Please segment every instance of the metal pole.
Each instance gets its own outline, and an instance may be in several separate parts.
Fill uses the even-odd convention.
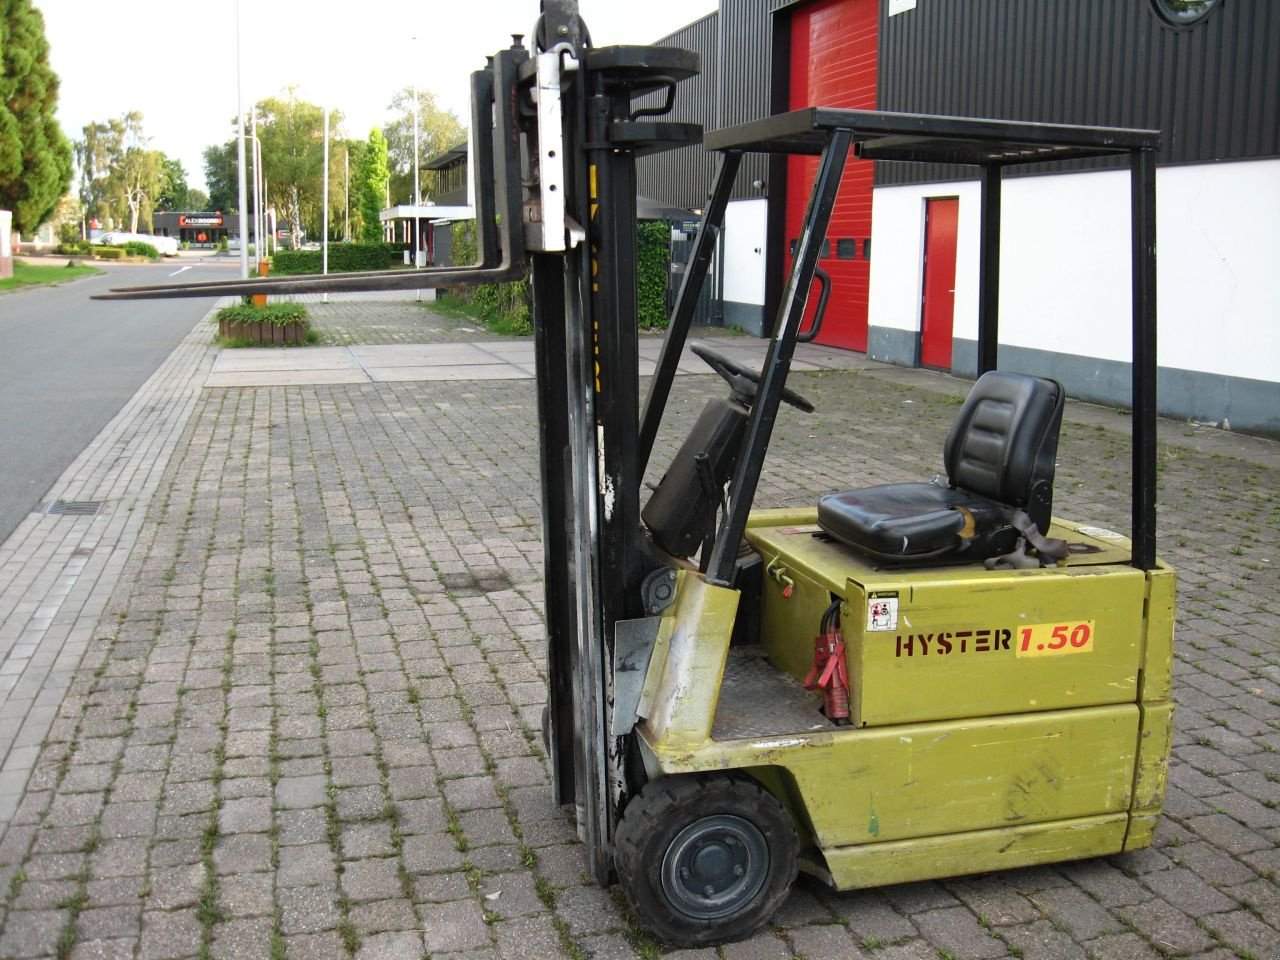
[[[415,83],[412,88],[413,98],[413,132],[414,156],[413,160],[414,180],[413,200],[414,204],[414,234],[412,246],[415,270],[419,265],[419,255],[421,240],[419,217],[420,199],[419,154],[419,111],[418,96]],[[421,290],[417,290],[416,299],[421,301]]]
[[[329,171],[329,108],[326,103],[323,114],[324,132],[323,163],[322,218],[322,274],[328,274],[328,233]],[[327,302],[327,291],[323,296],[323,302]]]
[[[269,215],[269,210],[267,192],[267,183],[264,175],[263,182],[264,229],[266,229],[267,237],[267,252],[269,258],[270,256],[271,248],[275,240],[274,217]],[[266,224],[268,219],[270,219],[270,224]]]
[[[242,81],[241,74],[241,48],[240,1],[236,0],[235,10],[236,28],[236,97],[238,137],[237,146],[238,170],[238,205],[240,241],[239,245],[241,278],[248,279],[248,253],[245,239],[246,199],[245,141],[241,94]]]
[[[270,256],[266,208],[266,180],[262,162],[262,148],[260,138],[256,144],[257,166],[260,186],[261,200],[259,209],[258,244],[259,258],[262,259]]]
[[[748,426],[730,489],[728,509],[717,533],[706,576],[707,582],[721,586],[731,585],[739,547],[753,501],[794,351],[796,336],[802,321],[822,242],[826,235],[852,140],[850,129],[838,128],[830,132],[830,139],[822,153],[792,266],[783,294]]]
[[[1130,161],[1131,172],[1132,268],[1132,364],[1133,368],[1132,401],[1132,565],[1143,570],[1154,568],[1156,560],[1156,503],[1157,383],[1158,369],[1157,346],[1156,229],[1156,159],[1154,150],[1132,150]]]
[[[1002,170],[998,164],[984,164],[981,177],[980,222],[980,254],[977,376],[998,367],[999,321],[999,280],[1000,262]]]
[[[262,256],[261,249],[261,235],[259,223],[259,219],[261,208],[261,200],[259,183],[260,163],[260,146],[256,133],[256,108],[251,108],[250,117],[251,139],[253,143],[253,182],[252,186],[253,196],[253,235],[255,246],[255,259],[260,260]]]

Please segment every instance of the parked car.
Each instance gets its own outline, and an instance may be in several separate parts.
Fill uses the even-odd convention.
[[[177,256],[179,244],[176,238],[118,231],[102,233],[94,242],[101,245],[122,246],[129,242],[140,242],[150,244],[163,256]]]

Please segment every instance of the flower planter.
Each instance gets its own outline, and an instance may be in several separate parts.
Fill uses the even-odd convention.
[[[297,322],[285,324],[277,324],[258,322],[246,323],[222,319],[219,323],[221,337],[234,340],[249,340],[255,344],[270,345],[289,345],[306,343],[309,326],[307,322]]]

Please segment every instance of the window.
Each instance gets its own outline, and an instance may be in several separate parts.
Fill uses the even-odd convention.
[[[836,247],[836,253],[837,259],[848,260],[853,260],[857,258],[857,253],[858,241],[853,238],[843,238],[837,240]]]
[[[863,246],[863,259],[869,261],[871,258],[871,245],[872,241],[870,237],[865,239]]]
[[[1152,0],[1153,7],[1159,16],[1166,22],[1174,26],[1189,26],[1198,22],[1206,16],[1219,4],[1220,0]]]

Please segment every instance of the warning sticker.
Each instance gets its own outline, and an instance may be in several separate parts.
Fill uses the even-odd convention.
[[[897,629],[898,621],[899,594],[896,590],[891,592],[872,592],[868,594],[867,609],[867,631],[893,631]]]

